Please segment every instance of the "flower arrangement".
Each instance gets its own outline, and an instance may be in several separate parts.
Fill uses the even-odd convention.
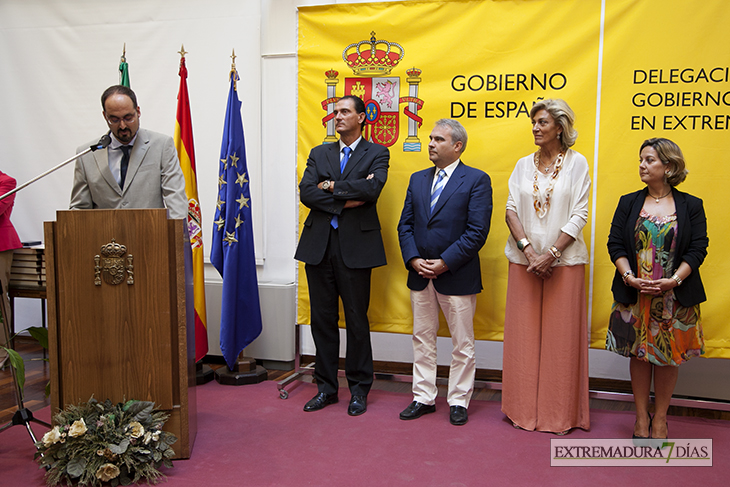
[[[161,465],[172,468],[171,458],[174,452],[170,445],[177,441],[175,435],[161,430],[169,414],[154,409],[154,403],[132,400],[114,405],[110,400],[100,403],[92,397],[89,401],[76,406],[71,404],[54,416],[54,427],[44,435],[41,441],[36,444],[38,451],[35,455],[36,460],[47,469],[46,478],[47,485],[71,484],[100,486],[107,481],[112,486],[136,484],[141,480],[156,484],[164,475],[158,470]]]

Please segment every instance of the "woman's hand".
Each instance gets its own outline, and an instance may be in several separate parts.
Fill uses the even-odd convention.
[[[542,254],[535,252],[531,245],[525,249],[524,254],[528,261],[527,272],[532,273],[544,279],[550,279],[552,272],[552,265],[555,259],[549,252]]]
[[[656,280],[642,279],[631,276],[629,276],[626,281],[628,285],[637,289],[643,294],[660,295],[678,286],[676,280],[669,278],[664,278]]]

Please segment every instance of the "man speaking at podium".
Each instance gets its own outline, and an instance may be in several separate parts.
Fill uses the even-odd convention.
[[[171,137],[140,128],[140,111],[135,94],[130,88],[119,85],[114,85],[105,90],[101,97],[102,113],[111,133],[111,142],[107,147],[81,156],[76,162],[73,187],[69,207],[73,209],[106,209],[167,208],[171,219],[184,219],[187,215],[187,201],[184,178],[173,142]],[[91,142],[79,148],[78,152],[98,143]]]

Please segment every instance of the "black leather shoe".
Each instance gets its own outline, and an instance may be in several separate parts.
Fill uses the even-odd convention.
[[[425,414],[433,413],[436,410],[435,405],[428,405],[415,401],[413,401],[407,408],[400,413],[400,420],[409,420],[416,419],[420,417]]]
[[[361,395],[352,395],[348,408],[348,415],[353,416],[357,416],[362,414],[367,411],[367,396]]]
[[[456,425],[462,425],[466,424],[468,420],[468,416],[467,409],[462,406],[450,406],[450,420],[451,424]]]
[[[338,403],[338,396],[334,394],[319,393],[304,405],[303,411],[308,412],[316,411],[322,409],[328,405]]]

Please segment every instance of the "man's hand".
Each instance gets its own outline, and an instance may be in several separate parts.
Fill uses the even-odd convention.
[[[410,260],[410,264],[418,273],[422,277],[429,279],[435,279],[441,274],[447,271],[448,267],[442,259],[424,259],[417,257]]]

